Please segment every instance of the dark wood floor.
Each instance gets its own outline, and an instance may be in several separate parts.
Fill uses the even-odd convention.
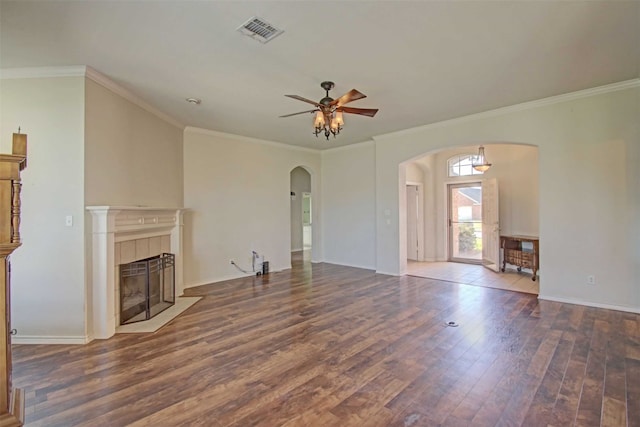
[[[155,334],[123,335],[82,346],[14,346],[14,382],[26,390],[27,426],[360,426],[570,426],[640,426],[640,315],[544,301],[528,294],[441,282],[422,278],[377,275],[370,271],[327,264],[309,265],[296,260],[293,270],[190,289],[187,294],[205,296],[200,302]],[[444,326],[449,320],[459,323],[458,327]]]

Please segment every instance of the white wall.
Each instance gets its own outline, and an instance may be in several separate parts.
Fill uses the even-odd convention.
[[[0,121],[2,152],[10,152],[11,135],[20,125],[28,137],[28,166],[23,175],[21,236],[23,244],[11,257],[12,267],[11,297],[12,303],[12,326],[18,330],[17,342],[45,337],[54,341],[83,342],[85,334],[84,286],[84,104],[85,88],[84,77],[63,77],[59,78],[0,79]],[[65,227],[66,215],[73,215],[73,227]]]
[[[324,260],[331,263],[348,265],[371,269],[376,268],[376,232],[375,228],[376,214],[375,191],[375,147],[372,141],[360,144],[322,151],[322,176],[324,248]]]
[[[640,181],[640,132],[638,128],[640,113],[640,89],[637,81],[608,91],[601,89],[475,116],[376,137],[376,154],[377,270],[384,272],[400,272],[400,249],[398,203],[401,198],[398,182],[400,163],[438,149],[495,142],[532,144],[539,147],[539,222],[541,275],[540,296],[545,298],[640,310],[640,299],[637,278],[640,273],[639,238],[640,203],[637,188]],[[592,273],[596,278],[596,286],[586,286],[586,277]],[[391,225],[379,213],[391,210]]]
[[[229,264],[231,259],[245,268],[251,267],[251,251],[255,250],[269,261],[272,272],[290,267],[290,171],[297,166],[303,166],[311,173],[312,189],[314,200],[313,222],[314,228],[312,260],[317,261],[321,252],[321,243],[319,233],[321,203],[320,180],[320,153],[314,151],[204,130],[187,128],[184,134],[184,165],[185,206],[190,209],[185,216],[185,286],[192,286],[219,281],[244,275]]]
[[[303,249],[302,212],[303,192],[311,193],[311,176],[306,170],[301,167],[295,167],[290,174],[291,178],[290,189],[291,192],[295,193],[295,198],[290,200],[291,232],[291,251],[299,251]],[[313,200],[312,202],[312,209],[313,207]]]
[[[86,116],[85,131],[86,141],[85,160],[86,164],[85,183],[85,196],[87,205],[96,205],[178,207],[183,207],[183,162],[182,129],[170,124],[97,83],[87,78],[86,83]]]

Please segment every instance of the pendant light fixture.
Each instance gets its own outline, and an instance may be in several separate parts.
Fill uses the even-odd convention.
[[[478,155],[474,157],[472,163],[472,167],[476,170],[480,172],[485,172],[493,165],[487,161],[484,151],[484,147],[480,146],[478,151]]]

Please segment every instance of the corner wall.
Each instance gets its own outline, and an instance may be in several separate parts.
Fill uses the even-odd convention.
[[[311,174],[312,195],[314,203],[313,216],[313,261],[321,260],[322,246],[319,229],[321,204],[320,183],[320,153],[312,150],[290,147],[280,144],[188,127],[184,133],[184,172],[185,206],[189,209],[185,214],[184,254],[185,288],[243,276],[229,261],[233,260],[244,269],[251,269],[251,251],[255,250],[269,262],[272,271],[290,268],[291,251],[290,224],[290,172],[297,166],[304,166]]]
[[[173,207],[183,207],[183,129],[170,124],[90,79],[86,79],[85,168],[85,204],[90,205]]]

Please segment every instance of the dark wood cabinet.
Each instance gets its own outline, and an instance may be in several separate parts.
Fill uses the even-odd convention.
[[[536,281],[537,273],[539,266],[539,238],[534,236],[526,236],[515,235],[511,236],[500,236],[501,248],[503,251],[503,259],[502,272],[506,271],[506,263],[517,266],[519,272],[523,268],[527,268],[532,270],[532,280]]]
[[[14,134],[13,139],[13,154],[0,154],[0,316],[2,320],[0,324],[0,427],[18,427],[23,424],[24,416],[24,394],[22,390],[13,388],[12,384],[11,339],[10,274],[9,256],[21,245],[19,229],[21,204],[20,199],[21,184],[20,173],[26,166],[26,134]]]

